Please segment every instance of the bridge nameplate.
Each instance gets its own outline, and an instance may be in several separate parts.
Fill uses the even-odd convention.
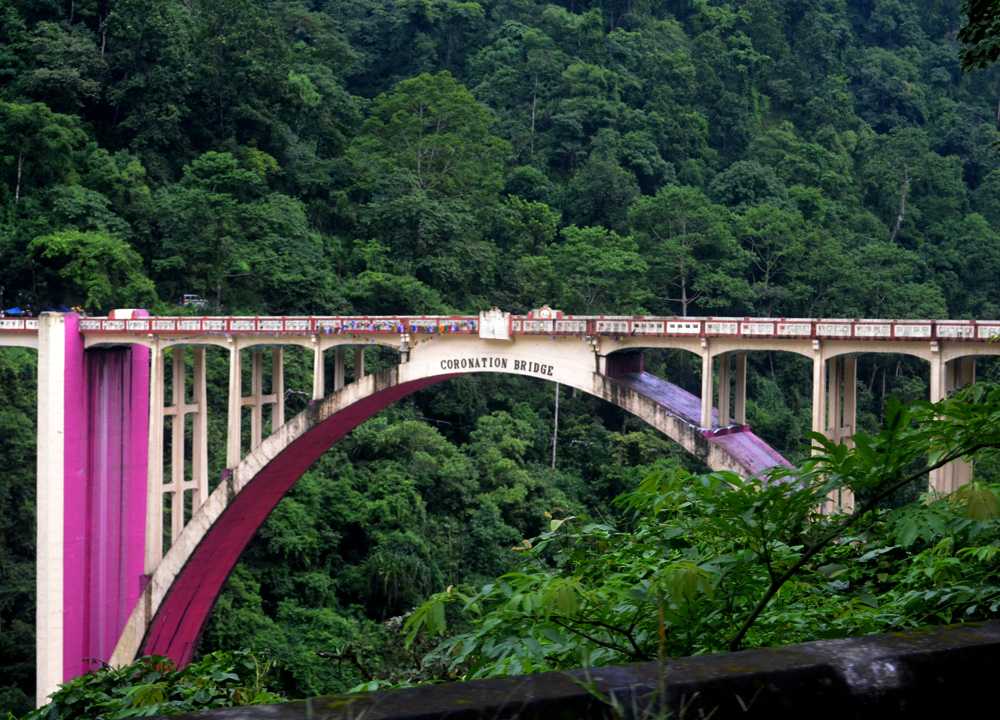
[[[526,359],[489,355],[480,356],[470,355],[458,357],[446,358],[440,361],[440,370],[451,371],[473,371],[488,370],[509,371],[537,375],[541,377],[555,377],[555,365]]]

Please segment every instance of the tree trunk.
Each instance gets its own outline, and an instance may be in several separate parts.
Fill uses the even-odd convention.
[[[689,302],[687,294],[686,279],[685,275],[682,272],[681,279],[681,294],[682,316],[687,318],[688,312],[688,306]]]
[[[23,151],[18,154],[16,173],[15,194],[15,206],[19,201],[21,188],[21,184],[23,165]]]
[[[535,147],[534,143],[535,139],[536,115],[537,97],[537,86],[538,82],[536,76],[533,89],[531,107],[530,130],[530,156],[534,161]]]
[[[910,177],[907,167],[904,171],[904,177],[900,193],[900,202],[896,220],[890,239],[890,243],[895,243],[897,237],[905,218],[906,206],[907,198],[910,187]]]

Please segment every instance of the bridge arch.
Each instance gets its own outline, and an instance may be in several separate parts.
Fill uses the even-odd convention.
[[[128,663],[141,654],[163,654],[182,664],[191,660],[199,637],[217,597],[242,551],[279,501],[311,465],[338,440],[379,411],[417,391],[463,374],[488,372],[512,374],[560,382],[617,405],[649,423],[714,468],[746,472],[739,457],[733,456],[726,446],[712,444],[700,430],[627,385],[591,370],[574,378],[574,372],[548,375],[551,367],[540,362],[515,370],[509,364],[483,368],[462,367],[461,357],[454,369],[446,358],[428,369],[409,363],[363,377],[307,408],[256,447],[227,475],[189,521],[156,568],[121,635],[111,659],[112,665]]]

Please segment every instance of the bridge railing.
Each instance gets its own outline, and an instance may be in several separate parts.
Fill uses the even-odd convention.
[[[31,318],[0,317],[0,331],[11,332],[37,333],[38,329],[38,318]]]
[[[860,340],[940,340],[989,341],[1000,336],[1000,321],[966,320],[811,318],[603,316],[562,316],[547,318],[513,315],[509,319],[511,335],[636,336]],[[86,334],[222,335],[342,335],[447,334],[475,335],[479,333],[480,322],[478,316],[337,316],[159,317],[124,319],[114,318],[85,318],[80,321],[80,330]],[[8,319],[0,319],[0,330],[19,330],[29,332],[37,329],[37,319]]]
[[[182,316],[126,319],[104,318],[85,318],[80,321],[80,331],[90,334],[133,334],[174,335],[179,334],[218,335],[336,335],[340,334],[379,335],[392,335],[405,333],[424,334],[477,334],[479,330],[479,318],[474,316],[238,316],[225,317],[217,316],[195,317]]]

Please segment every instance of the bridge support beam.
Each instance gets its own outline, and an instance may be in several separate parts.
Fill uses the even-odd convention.
[[[365,356],[364,352],[365,348],[363,346],[355,349],[354,356],[354,381],[362,380],[365,375]]]
[[[931,361],[930,390],[930,402],[938,402],[956,390],[975,382],[976,372],[975,357],[963,357],[954,359],[949,362],[942,359],[940,352],[936,352]],[[942,494],[950,493],[971,481],[973,470],[971,462],[963,460],[957,460],[931,472],[929,482],[931,489]]]
[[[732,411],[731,402],[731,358],[729,353],[725,353],[719,356],[719,362],[718,381],[719,385],[718,392],[718,426],[725,427],[731,424]]]
[[[240,462],[242,454],[242,373],[240,349],[238,340],[231,338],[232,344],[229,353],[229,377],[228,390],[226,467],[231,469],[236,467]]]
[[[707,340],[703,340],[702,353],[701,413],[700,426],[703,428],[709,429],[713,427],[713,403],[714,399],[713,380],[713,360]]]
[[[747,352],[735,353],[735,371],[734,375],[735,383],[735,402],[734,415],[736,424],[741,425],[747,425],[746,412],[747,370]]]
[[[725,427],[733,424],[746,425],[746,378],[747,356],[746,352],[727,352],[719,355],[718,384],[718,426]]]
[[[147,456],[149,353],[144,347],[132,346],[85,351],[76,314],[45,314],[39,321],[38,414],[36,628],[36,700],[41,706],[58,684],[89,671],[111,656],[114,646],[140,594],[143,578]]]
[[[824,393],[826,410],[825,417],[817,418],[823,427],[822,433],[835,442],[851,445],[856,428],[856,419],[857,361],[855,356],[836,356],[826,361]],[[848,488],[841,488],[830,495],[825,510],[829,512],[851,513],[855,505],[854,493]],[[814,424],[818,421],[814,416]]]
[[[334,386],[332,390],[337,391],[343,388],[345,384],[345,352],[343,346],[337,346],[334,352]]]
[[[313,337],[312,342],[314,343],[313,354],[313,377],[312,400],[322,400],[325,395],[325,378],[324,355],[323,348],[317,337]]]
[[[192,399],[188,401],[187,393],[185,348],[176,345],[171,351],[172,404],[164,407],[162,388],[155,393],[161,404],[153,406],[152,411],[171,418],[171,476],[168,484],[162,484],[162,457],[158,458],[160,470],[158,481],[150,486],[160,488],[152,495],[154,502],[147,507],[151,518],[148,523],[153,537],[149,538],[149,545],[158,549],[151,559],[157,564],[162,554],[162,519],[164,496],[170,495],[170,534],[171,544],[176,541],[185,524],[185,509],[189,505],[193,513],[208,496],[208,468],[206,355],[204,347],[193,347],[193,368]],[[190,414],[193,420],[191,430],[191,465],[189,474],[187,464],[187,418]]]

